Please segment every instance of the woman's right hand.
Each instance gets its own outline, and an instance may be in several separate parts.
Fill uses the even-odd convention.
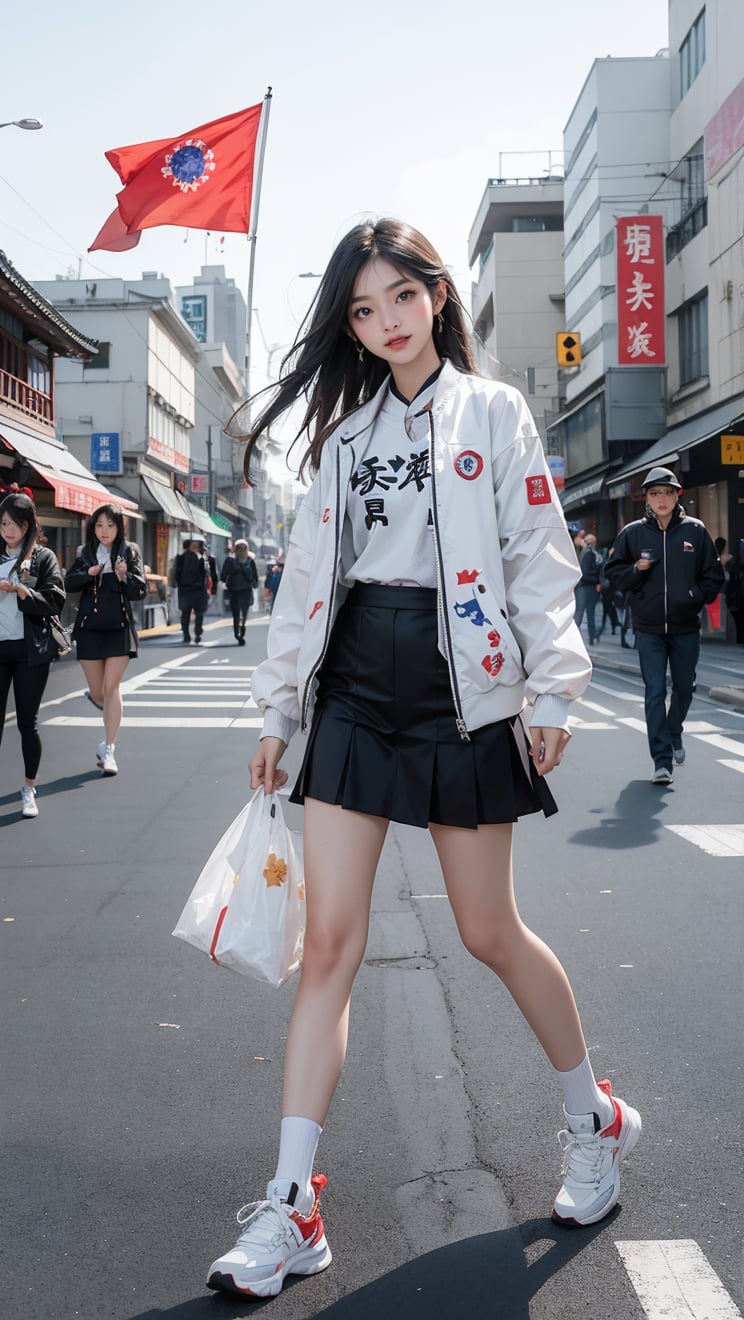
[[[257,750],[249,764],[251,776],[251,788],[256,789],[263,786],[265,794],[269,795],[286,784],[289,776],[287,772],[278,768],[278,763],[286,748],[287,744],[280,738],[268,736],[261,739]]]
[[[88,576],[97,576],[101,571],[101,564],[96,564],[88,568]]]

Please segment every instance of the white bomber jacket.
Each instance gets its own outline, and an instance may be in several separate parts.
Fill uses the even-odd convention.
[[[533,419],[519,391],[500,383],[459,372],[445,360],[429,410],[432,523],[438,587],[438,646],[449,667],[455,717],[461,734],[520,713],[526,701],[534,705],[530,725],[567,728],[569,703],[586,689],[592,668],[574,619],[574,588],[579,576],[576,557]],[[285,567],[270,622],[267,657],[254,672],[251,691],[264,716],[263,736],[275,735],[288,743],[299,725],[306,732],[312,720],[318,673],[328,646],[333,623],[348,590],[340,578],[341,543],[349,481],[357,465],[356,441],[365,442],[389,387],[386,380],[371,401],[345,417],[325,441],[318,474],[301,504],[292,532]]]

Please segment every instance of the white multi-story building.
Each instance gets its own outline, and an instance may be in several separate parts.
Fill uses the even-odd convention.
[[[94,363],[65,363],[57,378],[57,429],[69,448],[81,460],[135,501],[146,518],[140,528],[144,555],[153,572],[164,576],[185,531],[196,528],[218,539],[226,539],[232,523],[216,523],[207,512],[208,489],[202,505],[191,498],[191,478],[194,471],[193,438],[202,419],[201,451],[207,459],[210,422],[220,429],[241,392],[239,372],[217,345],[203,349],[178,311],[175,293],[168,279],[148,271],[137,281],[106,279],[93,282],[63,279],[35,284],[39,291],[81,330],[100,344]]]
[[[744,210],[744,80],[741,54],[744,37],[744,14],[740,0],[669,0],[670,75],[672,108],[669,123],[669,172],[661,190],[670,220],[666,239],[667,385],[667,427],[658,442],[624,467],[608,488],[618,501],[621,521],[637,515],[643,504],[639,484],[643,472],[658,462],[676,469],[685,489],[686,510],[702,519],[714,537],[722,536],[735,554],[744,538],[744,248],[741,241]]]
[[[472,308],[476,362],[483,374],[516,386],[525,396],[544,440],[547,423],[559,407],[559,395],[555,351],[555,335],[564,329],[563,292],[563,187],[561,177],[489,179],[469,236],[469,264],[479,262],[472,288]]]
[[[595,60],[568,120],[565,132],[564,235],[565,329],[580,334],[583,355],[580,367],[564,372],[565,403],[559,419],[548,430],[549,450],[565,456],[566,486],[563,501],[567,514],[593,526],[602,540],[611,539],[616,529],[614,509],[603,495],[606,477],[633,453],[644,448],[666,430],[664,366],[618,366],[617,259],[615,236],[618,217],[664,211],[664,200],[649,201],[669,170],[668,128],[671,105],[669,62],[666,50],[653,57]]]

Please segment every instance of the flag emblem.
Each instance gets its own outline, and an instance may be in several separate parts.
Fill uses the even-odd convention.
[[[176,144],[172,152],[165,154],[165,164],[161,169],[161,173],[164,178],[171,178],[174,187],[179,187],[182,193],[194,192],[204,183],[208,182],[210,175],[215,169],[214,154],[201,139],[190,138]]]

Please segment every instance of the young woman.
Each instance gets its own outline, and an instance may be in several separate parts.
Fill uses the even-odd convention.
[[[61,571],[54,553],[39,543],[40,532],[33,500],[26,493],[8,493],[0,504],[0,741],[3,733],[8,694],[12,682],[25,771],[25,782],[21,789],[22,815],[28,819],[38,816],[35,785],[41,758],[42,746],[38,730],[38,713],[49,673],[50,663],[57,658],[58,651],[46,622],[50,616],[58,614],[66,599]]]
[[[116,775],[115,744],[123,713],[120,685],[130,659],[137,654],[138,640],[130,603],[146,596],[146,584],[140,551],[136,544],[125,542],[122,511],[114,504],[106,504],[94,511],[88,522],[85,543],[65,578],[67,591],[80,593],[78,612],[72,634],[93,704],[102,703],[105,736],[96,748],[96,760],[104,776]]]
[[[512,824],[521,814],[557,810],[544,777],[559,764],[568,739],[568,707],[589,682],[590,663],[573,619],[577,561],[533,421],[519,392],[475,375],[459,295],[440,258],[422,235],[401,222],[385,220],[353,228],[334,253],[277,392],[250,432],[245,461],[273,421],[302,395],[308,400],[304,424],[310,443],[304,459],[318,473],[299,510],[269,631],[268,658],[254,673],[253,693],[264,714],[263,736],[250,765],[252,786],[271,794],[288,780],[278,762],[297,727],[310,732],[293,801],[304,801],[307,920],[303,965],[287,1041],[278,1164],[264,1199],[241,1209],[237,1244],[210,1267],[208,1286],[250,1295],[275,1295],[287,1274],[314,1274],[331,1262],[318,1205],[323,1176],[311,1176],[316,1148],[344,1061],[351,990],[365,949],[374,876],[390,820],[429,827],[462,940],[505,983],[555,1068],[564,1097],[564,1179],[552,1212],[561,1223],[592,1224],[607,1214],[619,1196],[619,1165],[641,1134],[640,1116],[594,1077],[569,981],[555,955],[519,919],[512,886]],[[528,700],[529,739],[520,714]]]
[[[258,586],[258,575],[254,556],[250,554],[248,544],[244,539],[238,539],[234,545],[234,553],[225,559],[220,578],[228,591],[233,620],[234,635],[239,646],[245,645],[245,632],[247,615],[253,603],[255,590]]]

